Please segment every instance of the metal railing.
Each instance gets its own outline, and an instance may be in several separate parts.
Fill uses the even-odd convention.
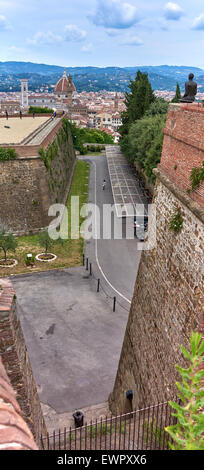
[[[41,436],[41,449],[44,450],[145,450],[169,450],[169,442],[173,442],[164,428],[175,423],[175,418],[172,417],[171,412],[172,410],[167,402],[162,403],[121,415],[108,417],[90,422],[81,427],[72,428],[56,431],[46,436]]]

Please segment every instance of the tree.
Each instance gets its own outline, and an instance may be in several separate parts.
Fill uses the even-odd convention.
[[[41,246],[45,249],[45,253],[47,254],[49,249],[51,249],[53,245],[54,242],[55,241],[51,239],[47,230],[45,231],[40,232],[39,237],[39,242],[40,246]]]
[[[45,250],[46,255],[48,252],[53,246],[54,245],[58,243],[62,245],[63,245],[64,241],[62,238],[60,238],[56,240],[51,238],[49,232],[48,234],[48,230],[47,230],[40,232],[38,237],[39,243],[39,245],[43,247]]]
[[[174,97],[171,102],[174,103],[179,103],[181,98],[181,94],[179,84],[177,83],[176,93]]]
[[[126,146],[128,149],[126,154],[128,159],[132,163],[137,162],[141,168],[143,168],[148,177],[154,182],[154,176],[151,170],[156,167],[160,160],[161,156],[162,147],[163,139],[163,134],[162,130],[164,126],[166,116],[158,114],[154,116],[146,116],[132,124],[128,136],[126,140]],[[123,152],[125,149],[123,146]]]
[[[120,132],[121,136],[128,134],[129,129],[132,123],[142,118],[149,107],[151,103],[155,101],[155,97],[150,83],[148,79],[148,75],[138,70],[135,80],[130,82],[129,89],[130,87],[130,93],[125,93],[125,99],[126,111],[123,112],[121,116],[122,118],[122,125],[120,128]]]
[[[7,253],[8,251],[15,252],[16,249],[18,245],[18,242],[16,238],[15,239],[12,233],[8,234],[3,230],[1,230],[0,233],[0,248],[3,250],[4,254],[4,260],[6,263],[7,259]]]
[[[151,103],[148,109],[145,113],[145,116],[154,116],[159,114],[162,115],[166,115],[168,111],[168,109],[169,103],[164,100],[165,99],[160,98],[156,98],[154,102]]]
[[[176,366],[176,367],[182,378],[182,383],[178,382],[176,384],[179,391],[180,404],[174,402],[170,402],[171,407],[177,412],[171,414],[177,418],[177,424],[167,427],[166,430],[174,440],[175,444],[170,444],[171,450],[204,450],[204,442],[203,438],[204,428],[204,416],[203,412],[204,408],[204,396],[203,383],[204,371],[202,365],[203,364],[204,342],[202,339],[202,334],[193,332],[190,341],[190,352],[182,346],[180,348],[183,355],[189,362],[189,367],[186,369]]]

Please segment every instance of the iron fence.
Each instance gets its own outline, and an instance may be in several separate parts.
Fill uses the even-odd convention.
[[[175,423],[175,418],[172,417],[172,410],[167,402],[165,402],[118,416],[113,416],[93,421],[81,427],[78,427],[54,431],[51,435],[41,436],[41,449],[44,450],[146,450],[169,450],[169,442],[173,442],[164,428]]]

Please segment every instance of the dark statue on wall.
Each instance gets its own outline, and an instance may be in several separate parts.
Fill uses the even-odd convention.
[[[194,74],[192,73],[190,73],[188,78],[190,79],[185,83],[185,92],[184,96],[180,99],[180,102],[189,103],[190,103],[194,102],[196,94],[197,94],[197,84],[194,80],[193,82]]]

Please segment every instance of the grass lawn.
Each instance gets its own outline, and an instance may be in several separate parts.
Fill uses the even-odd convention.
[[[28,253],[32,253],[34,257],[38,254],[44,252],[44,250],[39,244],[38,235],[34,235],[22,236],[18,238],[18,246],[15,253],[8,252],[8,258],[14,258],[18,261],[18,265],[13,268],[0,268],[0,277],[10,276],[12,274],[20,274],[32,272],[37,272],[74,266],[82,264],[82,258],[84,247],[84,239],[80,237],[79,239],[70,239],[70,229],[68,240],[64,240],[62,245],[59,243],[54,244],[50,251],[58,256],[54,262],[47,263],[38,261],[35,261],[35,267],[27,267],[25,263],[26,256]],[[71,189],[67,203],[68,211],[69,230],[70,228],[70,222],[71,216],[70,212],[71,198],[73,196],[79,196],[79,207],[88,202],[89,172],[90,172],[89,163],[79,160],[77,160]],[[0,252],[0,257],[3,258],[3,251]],[[80,224],[84,221],[80,216]]]

